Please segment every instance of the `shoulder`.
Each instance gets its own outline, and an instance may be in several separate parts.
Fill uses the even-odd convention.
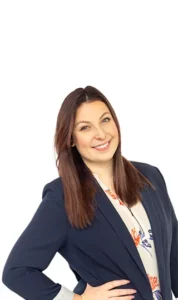
[[[166,187],[165,179],[164,179],[163,175],[158,167],[152,164],[145,162],[135,161],[131,160],[130,163],[131,163],[146,177],[154,184],[158,185],[164,188]],[[44,198],[46,194],[50,195],[52,198],[56,198],[59,201],[64,204],[64,195],[62,181],[60,176],[58,176],[45,184],[42,191],[42,198]]]
[[[53,179],[52,180],[45,183],[42,190],[42,197],[43,199],[47,198],[54,199],[59,203],[57,204],[64,204],[64,198],[62,182],[61,177],[57,177]]]
[[[162,173],[158,167],[149,163],[143,162],[134,161],[130,161],[138,170],[154,184],[157,186],[162,187],[164,190],[166,187],[166,185],[165,180]]]
[[[152,172],[154,170],[155,166],[151,164],[144,162],[134,161],[130,161],[139,171],[148,172]]]

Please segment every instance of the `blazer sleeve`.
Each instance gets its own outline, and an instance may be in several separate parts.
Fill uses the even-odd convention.
[[[31,220],[14,245],[8,257],[3,270],[2,277],[2,282],[11,290],[25,299],[32,300],[41,300],[64,299],[71,300],[74,294],[73,292],[68,290],[59,283],[54,282],[43,273],[43,272],[49,265],[55,255],[65,244],[67,240],[67,231],[68,225],[67,220],[67,216],[64,211],[64,207],[63,202],[62,195],[53,182],[45,184],[42,193],[42,200],[33,216]]]
[[[155,167],[159,173],[162,179],[166,192],[168,198],[171,211],[172,219],[172,240],[170,258],[170,265],[171,283],[171,287],[174,294],[175,298],[178,298],[178,222],[173,205],[172,205],[168,192],[164,177],[163,176],[159,169],[156,167]]]

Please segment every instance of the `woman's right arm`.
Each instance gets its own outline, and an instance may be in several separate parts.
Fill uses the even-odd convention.
[[[81,296],[72,292],[65,287],[63,286],[62,285],[61,289],[57,295],[53,300],[81,300]]]
[[[39,300],[72,300],[74,296],[73,292],[62,286],[58,283],[53,282],[50,278],[46,276],[43,272],[49,265],[58,250],[63,247],[67,239],[67,217],[64,211],[64,207],[62,195],[57,189],[54,183],[48,183],[43,187],[42,200],[33,217],[14,245],[8,257],[3,270],[2,281],[9,289],[25,299],[34,300],[38,299]]]

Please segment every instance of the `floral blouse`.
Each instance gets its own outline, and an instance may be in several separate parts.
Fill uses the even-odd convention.
[[[159,275],[158,271],[157,260],[154,246],[154,242],[152,234],[151,226],[145,210],[143,206],[140,202],[135,205],[129,210],[125,204],[124,204],[120,198],[109,190],[105,184],[101,181],[96,173],[93,174],[100,185],[117,211],[127,227],[134,242],[142,261],[146,271],[151,287],[153,294],[153,299],[155,300],[162,299],[159,281]]]
[[[142,261],[146,271],[151,287],[153,295],[153,300],[161,300],[162,298],[159,281],[159,275],[158,271],[157,260],[154,246],[154,242],[150,223],[144,208],[140,202],[135,205],[129,210],[125,204],[115,194],[111,192],[105,184],[101,181],[96,173],[92,173],[104,191],[124,222],[128,229],[137,249]],[[53,300],[73,300],[74,293],[64,286],[62,286],[61,289],[57,295]]]

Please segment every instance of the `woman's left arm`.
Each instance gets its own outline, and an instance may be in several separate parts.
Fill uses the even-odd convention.
[[[171,211],[172,219],[172,240],[170,256],[170,265],[171,283],[171,287],[175,297],[178,299],[178,221],[175,212],[174,208],[170,199],[165,181],[165,180],[162,174],[158,168],[156,167],[155,167],[159,173],[161,177],[164,184],[168,199],[169,199],[169,203]]]

